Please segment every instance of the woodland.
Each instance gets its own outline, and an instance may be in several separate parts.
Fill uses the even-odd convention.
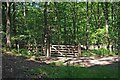
[[[30,76],[33,78],[90,78],[118,78],[118,65],[119,61],[118,58],[120,46],[119,45],[120,10],[120,2],[10,2],[6,2],[2,2],[2,25],[1,29],[2,39],[2,47],[1,49],[3,57],[2,63],[3,65],[3,78],[22,78],[20,77],[30,78]],[[110,64],[102,66],[99,64]]]

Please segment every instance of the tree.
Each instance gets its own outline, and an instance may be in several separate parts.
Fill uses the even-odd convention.
[[[87,1],[86,8],[86,50],[88,50],[88,25],[89,27],[88,22],[88,3]]]
[[[108,3],[106,1],[105,6],[105,17],[106,29],[106,38],[108,42],[107,41],[107,46],[109,46],[109,40],[108,29],[109,25],[108,27]]]
[[[44,39],[45,51],[47,57],[49,57],[50,49],[50,41],[49,28],[47,24],[47,13],[48,15],[47,11],[47,7],[48,3],[46,2],[45,1],[44,8]]]
[[[6,14],[6,21],[7,19],[6,24],[6,41],[7,39],[6,44],[7,50],[9,51],[11,47],[11,42],[10,29],[11,22],[10,21],[10,4],[8,0],[7,2],[7,6],[6,9],[7,7]]]
[[[74,32],[73,30],[74,39],[73,37],[74,41],[74,44],[76,44],[76,13],[75,6],[76,4],[74,2],[73,8],[73,12],[72,16],[73,20],[73,28]]]
[[[82,3],[75,3],[77,2],[71,3],[59,3],[55,2],[51,3],[48,4],[48,2],[42,3],[30,2],[32,3],[25,2],[27,3],[11,3],[7,2],[7,4],[4,4],[2,10],[2,14],[3,14],[2,18],[3,22],[3,31],[5,35],[6,40],[7,41],[3,43],[6,45],[7,49],[10,48],[12,49],[16,47],[11,47],[11,45],[17,44],[17,40],[19,42],[20,48],[20,49],[24,48],[28,51],[29,51],[28,46],[29,48],[33,47],[31,53],[35,51],[39,53],[40,46],[42,45],[45,49],[44,54],[49,57],[50,49],[50,44],[65,44],[63,45],[70,44],[79,44],[84,45],[84,49],[85,48],[85,46],[87,51],[89,45],[96,45],[100,46],[98,48],[102,47],[100,45],[106,45],[112,44],[117,46],[118,40],[118,29],[119,15],[118,17],[119,12],[118,8],[119,8],[117,3],[111,4],[113,3],[92,3],[94,2],[88,3],[90,2]],[[41,54],[44,53],[40,51]],[[37,49],[38,47],[38,51],[36,51]],[[5,14],[6,11],[6,16]]]

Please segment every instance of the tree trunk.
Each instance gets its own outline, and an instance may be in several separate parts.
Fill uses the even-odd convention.
[[[44,12],[44,45],[46,56],[49,57],[50,49],[50,41],[49,38],[50,40],[49,29],[47,23],[47,4],[49,3],[45,2],[44,9],[45,7]]]
[[[74,39],[73,37],[74,43],[75,45],[76,43],[76,13],[75,8],[75,4],[74,2],[73,13],[73,28],[74,32],[73,30]]]
[[[16,15],[15,10],[15,5],[16,7],[15,2],[13,2],[13,13],[12,18],[13,22],[12,20],[12,26],[14,35],[13,36],[17,35],[16,34],[16,30],[15,19],[15,13]],[[14,48],[18,49],[17,48],[17,41],[15,39]]]
[[[99,29],[100,22],[99,21],[100,13],[99,9],[100,11],[99,6],[99,1],[98,4],[97,9],[98,7],[97,12],[98,10],[97,15],[98,13],[97,18],[98,16],[97,21],[97,29]],[[100,48],[99,44],[99,40],[98,38],[97,43],[98,48]]]
[[[107,48],[109,48],[109,40],[108,27],[109,27],[108,24],[108,3],[106,1],[105,6],[105,17],[106,29],[106,38],[107,42],[106,45],[107,43]]]
[[[11,41],[10,37],[11,39],[10,32],[10,5],[9,1],[7,1],[7,5],[6,18],[7,22],[6,23],[6,41],[7,39],[6,44],[7,51],[10,51],[11,47]]]
[[[67,38],[66,33],[66,18],[64,13],[64,44],[66,44],[66,36]]]
[[[102,2],[102,4],[103,12],[105,17],[105,21],[106,31],[106,42],[107,46],[109,46],[108,42],[109,44],[109,39],[108,35],[109,37],[108,32],[108,2],[105,3],[105,9]]]
[[[59,28],[60,30],[59,26],[61,26],[59,24],[60,20],[59,22],[59,17],[58,13],[57,6],[56,2],[54,2],[55,8],[55,15],[57,18],[56,23],[57,31],[56,35],[57,34],[58,43],[56,44],[60,44],[60,37]]]
[[[114,9],[113,4],[112,4],[111,8],[111,12],[112,16],[111,14],[112,20],[112,30],[114,33],[114,11],[113,13]],[[113,52],[113,42],[112,45],[111,49]]]
[[[47,41],[46,29],[47,31],[46,27],[47,29],[47,2],[45,2],[44,9],[45,7],[44,12],[44,45],[45,53],[44,54],[48,53],[47,52],[46,48],[47,44],[46,45]]]
[[[88,1],[86,5],[86,11],[87,9],[86,14],[86,50],[88,50]]]

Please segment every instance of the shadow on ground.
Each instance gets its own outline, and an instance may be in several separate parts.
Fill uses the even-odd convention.
[[[39,62],[30,61],[26,60],[28,58],[23,57],[10,55],[6,54],[3,54],[2,59],[2,77],[5,78],[20,78],[29,77],[28,73],[26,73],[27,71],[33,69],[33,68],[37,68],[44,65],[48,65],[44,63],[43,63],[39,61]]]
[[[46,77],[48,77],[53,78],[51,77],[60,78],[71,78],[69,77],[74,78],[100,78],[98,77],[103,78],[118,78],[118,66],[120,62],[115,62],[111,64],[102,66],[98,65],[92,66],[93,67],[83,68],[71,66],[60,66],[50,65],[45,63],[41,61],[40,60],[36,62],[31,60],[26,59],[28,58],[13,56],[14,55],[3,54],[2,61],[2,77],[5,78],[41,78],[43,76],[44,78],[44,76],[39,74],[43,74],[38,72],[45,72],[45,78]],[[31,75],[32,72],[28,72],[31,71],[35,72],[36,73]],[[104,69],[107,69],[105,72]],[[74,75],[71,75],[72,74]]]

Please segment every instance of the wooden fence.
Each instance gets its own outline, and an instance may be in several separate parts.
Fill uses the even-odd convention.
[[[70,56],[79,56],[80,55],[82,51],[86,49],[86,46],[84,45],[51,45],[50,48],[50,55],[54,55],[67,56],[65,55]],[[88,48],[89,50],[102,48],[107,49],[107,46],[103,45],[98,45],[100,46],[96,45],[89,45]],[[44,53],[44,48],[44,47],[40,45],[37,47],[40,52],[43,53]],[[31,46],[28,47],[27,45],[28,50],[32,50],[30,51],[34,50],[35,47]],[[115,50],[114,49],[112,45],[111,46],[110,44],[108,49],[111,51]],[[45,55],[46,54],[44,54],[44,55]]]
[[[67,56],[65,55],[70,56],[74,56],[72,55],[76,56],[80,56],[79,55],[81,52],[81,47],[78,45],[51,45],[50,52],[51,50],[51,55],[60,54],[62,56]]]

